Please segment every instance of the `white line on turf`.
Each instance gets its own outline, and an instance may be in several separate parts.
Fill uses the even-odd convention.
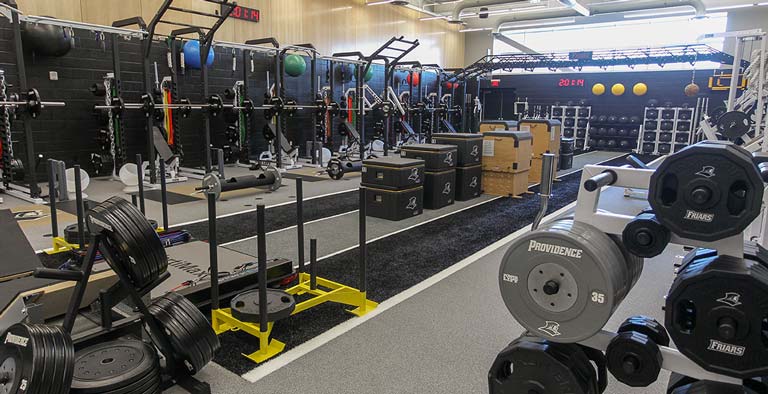
[[[334,339],[403,302],[436,284],[453,274],[465,268],[509,243],[531,229],[531,224],[518,230],[512,234],[492,244],[442,271],[381,303],[376,309],[362,317],[350,319],[282,354],[277,358],[267,362],[242,375],[242,378],[254,383],[296,360],[326,344]],[[564,214],[576,204],[572,203],[545,217],[545,221],[549,221]]]
[[[353,188],[355,189],[344,190],[320,195],[308,197],[304,199],[305,202],[320,198],[346,193],[358,190],[358,188]],[[255,212],[257,208],[252,209],[244,210],[226,214],[221,215],[217,215],[217,219],[220,219],[228,217],[246,213]],[[208,217],[202,219],[170,225],[169,227],[178,227],[208,221]],[[296,200],[292,200],[272,205],[266,206],[266,209],[268,209],[287,205],[294,204]]]

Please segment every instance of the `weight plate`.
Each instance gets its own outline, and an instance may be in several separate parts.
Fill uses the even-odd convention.
[[[114,205],[115,209],[121,213],[131,221],[125,225],[132,225],[134,234],[138,234],[139,245],[143,246],[146,252],[146,268],[148,268],[148,274],[147,281],[152,282],[167,270],[167,256],[165,250],[155,229],[142,213],[134,206],[125,200],[121,199],[115,199],[110,202]]]
[[[135,382],[153,371],[158,371],[158,360],[154,348],[137,339],[122,338],[118,340],[101,343],[76,352],[75,359],[75,370],[71,393],[100,393],[118,390]]]
[[[181,321],[190,321],[191,325],[190,331],[193,331],[193,340],[199,345],[202,350],[203,361],[200,367],[205,365],[212,360],[215,354],[221,346],[218,337],[212,328],[210,323],[194,304],[184,297],[176,293],[168,293],[162,297],[170,304],[170,306]]]
[[[649,190],[649,201],[659,221],[673,232],[681,237],[710,242],[739,234],[759,215],[763,196],[763,183],[757,168],[752,161],[749,152],[729,142],[705,141],[684,149],[667,158],[652,175]]]
[[[0,382],[0,394],[14,394],[21,391],[18,387],[18,382],[16,381],[19,376],[17,369],[16,358],[14,357],[6,357],[0,361]]]
[[[175,305],[183,310],[186,314],[188,319],[193,320],[198,328],[198,338],[205,338],[208,343],[210,352],[210,357],[206,358],[208,360],[206,363],[211,361],[221,345],[219,339],[208,320],[198,308],[190,301],[185,297],[177,293],[168,293],[164,296],[175,303]]]
[[[266,169],[265,173],[268,174],[273,174],[275,179],[275,181],[270,185],[269,186],[269,190],[271,191],[275,191],[279,189],[282,185],[282,178],[280,173],[278,169],[272,166],[270,166]]]
[[[100,394],[124,394],[143,393],[152,387],[161,383],[161,378],[159,360],[155,365],[155,367],[147,371],[146,374],[134,382],[123,387],[113,390],[103,392]]]
[[[150,248],[154,253],[152,252],[154,264],[150,264],[150,269],[152,280],[157,278],[167,270],[167,255],[159,236],[156,231],[157,227],[156,222],[153,226],[153,221],[147,220],[145,216],[134,206],[126,201],[121,199],[117,205],[132,219],[134,224],[140,229],[144,237],[144,244]]]
[[[671,234],[669,230],[661,224],[653,213],[642,213],[626,225],[622,233],[622,239],[623,243],[631,253],[640,257],[647,258],[655,257],[663,252],[669,243],[671,238]]]
[[[127,257],[127,263],[129,267],[129,271],[136,271],[136,277],[132,279],[137,288],[143,288],[152,281],[151,274],[151,252],[143,241],[140,230],[136,228],[126,214],[108,200],[104,202],[106,209],[104,214],[106,219],[110,220],[117,232],[121,234],[126,243]]]
[[[40,357],[38,358],[41,369],[41,373],[38,380],[37,391],[38,394],[49,394],[52,383],[52,379],[54,375],[55,364],[54,355],[53,357],[54,345],[51,337],[43,334],[39,326],[35,325],[30,325],[29,328],[30,336],[34,337],[36,342],[42,345],[37,350],[39,353]]]
[[[657,344],[647,336],[637,332],[630,331],[620,333],[612,339],[606,351],[608,369],[617,380],[631,387],[646,387],[654,383],[658,379],[662,366],[662,355]]]
[[[202,183],[202,189],[208,194],[213,194],[216,200],[219,199],[222,191],[221,190],[222,187],[220,178],[214,173],[209,173],[204,176]]]
[[[69,390],[64,385],[63,379],[64,379],[66,365],[64,363],[64,352],[66,352],[65,346],[62,336],[49,326],[38,325],[37,327],[40,331],[40,335],[43,336],[46,346],[51,346],[47,349],[46,358],[46,362],[50,367],[48,393],[53,394],[66,394]]]
[[[616,333],[628,332],[632,331],[641,333],[647,336],[660,346],[670,346],[670,339],[666,330],[661,323],[650,317],[639,315],[628,318],[622,323]]]
[[[751,121],[746,113],[739,111],[731,111],[725,113],[717,119],[717,131],[724,136],[731,140],[734,140],[748,133],[751,127]]]
[[[256,323],[260,322],[260,312],[259,308],[260,304],[259,289],[255,289],[238,294],[231,300],[230,305],[233,316],[239,320],[246,322]],[[291,316],[295,308],[296,304],[295,300],[293,296],[281,290],[273,289],[267,289],[266,300],[267,298],[267,321],[272,322],[277,321]]]
[[[600,331],[636,281],[642,271],[642,259],[635,258],[627,259],[618,244],[611,237],[591,226],[568,219],[545,223],[540,228],[517,239],[506,252],[500,268],[499,283],[502,297],[508,309],[521,325],[531,332],[556,342],[577,342],[588,338]],[[548,297],[533,295],[529,289],[545,290],[551,293]],[[560,294],[560,287],[567,289],[564,298]],[[559,306],[560,298],[568,301]]]
[[[589,359],[580,346],[575,344],[566,344],[550,342],[540,338],[528,337],[521,337],[514,341],[497,356],[489,372],[489,394],[521,393],[554,394],[597,394],[601,392],[599,387],[597,374]]]
[[[88,213],[89,231],[94,232],[105,231],[105,242],[117,253],[116,257],[118,261],[107,261],[111,264],[120,264],[137,287],[141,287],[147,283],[148,270],[145,266],[144,255],[139,251],[143,250],[143,246],[136,245],[134,235],[126,229],[122,223],[124,220],[118,220],[116,216],[110,213],[110,209],[114,209],[109,205],[103,203],[92,208]]]
[[[40,354],[38,348],[42,345],[30,334],[30,325],[19,323],[10,327],[2,336],[0,351],[0,369],[7,373],[5,381],[0,387],[3,392],[16,394],[17,393],[40,394],[39,378],[43,368],[40,363]]]
[[[172,345],[175,357],[187,367],[190,373],[195,374],[204,366],[204,346],[200,345],[194,336],[194,330],[188,329],[188,323],[183,322],[173,315],[168,304],[163,305],[162,301],[159,303],[154,303],[150,308],[150,312],[157,322],[164,330],[166,337]]]
[[[69,393],[69,388],[73,379],[75,359],[75,353],[74,346],[70,334],[65,331],[61,326],[49,326],[50,329],[58,333],[57,337],[60,338],[63,343],[63,348],[62,357],[64,365],[62,384],[59,393],[64,394]]]
[[[768,267],[762,261],[724,256],[695,258],[681,269],[668,294],[665,307],[665,324],[670,336],[682,353],[706,370],[743,379],[768,375],[768,343],[765,338],[766,323],[768,319],[768,306],[765,302],[768,297]]]
[[[342,178],[344,174],[343,168],[340,160],[336,159],[331,159],[328,164],[327,171],[330,177],[335,180],[338,180]]]

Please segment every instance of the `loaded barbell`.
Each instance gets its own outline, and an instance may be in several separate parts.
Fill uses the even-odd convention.
[[[40,94],[36,89],[32,88],[20,97],[15,93],[10,96],[10,100],[4,101],[0,101],[0,107],[24,107],[24,111],[33,118],[37,118],[45,107],[62,107],[66,106],[66,103],[62,102],[42,101]]]
[[[277,191],[282,185],[282,179],[279,171],[270,165],[261,175],[249,175],[229,178],[222,181],[216,174],[212,173],[206,174],[202,181],[202,186],[195,190],[214,195],[217,201],[222,193],[226,192],[266,186],[271,191]]]

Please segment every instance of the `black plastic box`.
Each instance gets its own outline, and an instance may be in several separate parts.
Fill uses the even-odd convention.
[[[414,144],[401,147],[401,156],[405,158],[420,159],[425,161],[425,171],[441,171],[455,168],[456,164],[457,147],[452,145],[428,144]]]
[[[393,221],[398,221],[423,214],[423,187],[419,187],[403,190],[395,190],[378,188],[366,187],[366,215]]]
[[[477,165],[481,163],[482,157],[483,134],[461,133],[440,133],[432,135],[432,142],[436,144],[453,145],[457,147],[457,153],[456,166],[460,167]]]
[[[438,172],[430,172],[428,170],[425,174],[424,197],[424,209],[439,209],[454,203],[456,188],[456,169],[451,169]]]
[[[456,186],[455,201],[466,201],[478,197],[482,194],[482,165],[475,165],[477,166],[461,167],[456,168]]]
[[[423,185],[425,166],[424,160],[403,158],[394,156],[364,160],[363,163],[361,182],[363,186],[391,188],[398,190],[407,189]]]

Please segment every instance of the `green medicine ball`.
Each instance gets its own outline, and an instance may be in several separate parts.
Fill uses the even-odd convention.
[[[307,68],[307,65],[303,57],[298,55],[292,54],[285,57],[284,63],[285,71],[289,76],[294,77],[298,77],[304,74]]]
[[[373,69],[373,65],[371,65],[368,70],[364,77],[364,81],[367,82],[368,82],[373,79],[374,73]],[[355,75],[357,75],[357,68],[355,71]]]

